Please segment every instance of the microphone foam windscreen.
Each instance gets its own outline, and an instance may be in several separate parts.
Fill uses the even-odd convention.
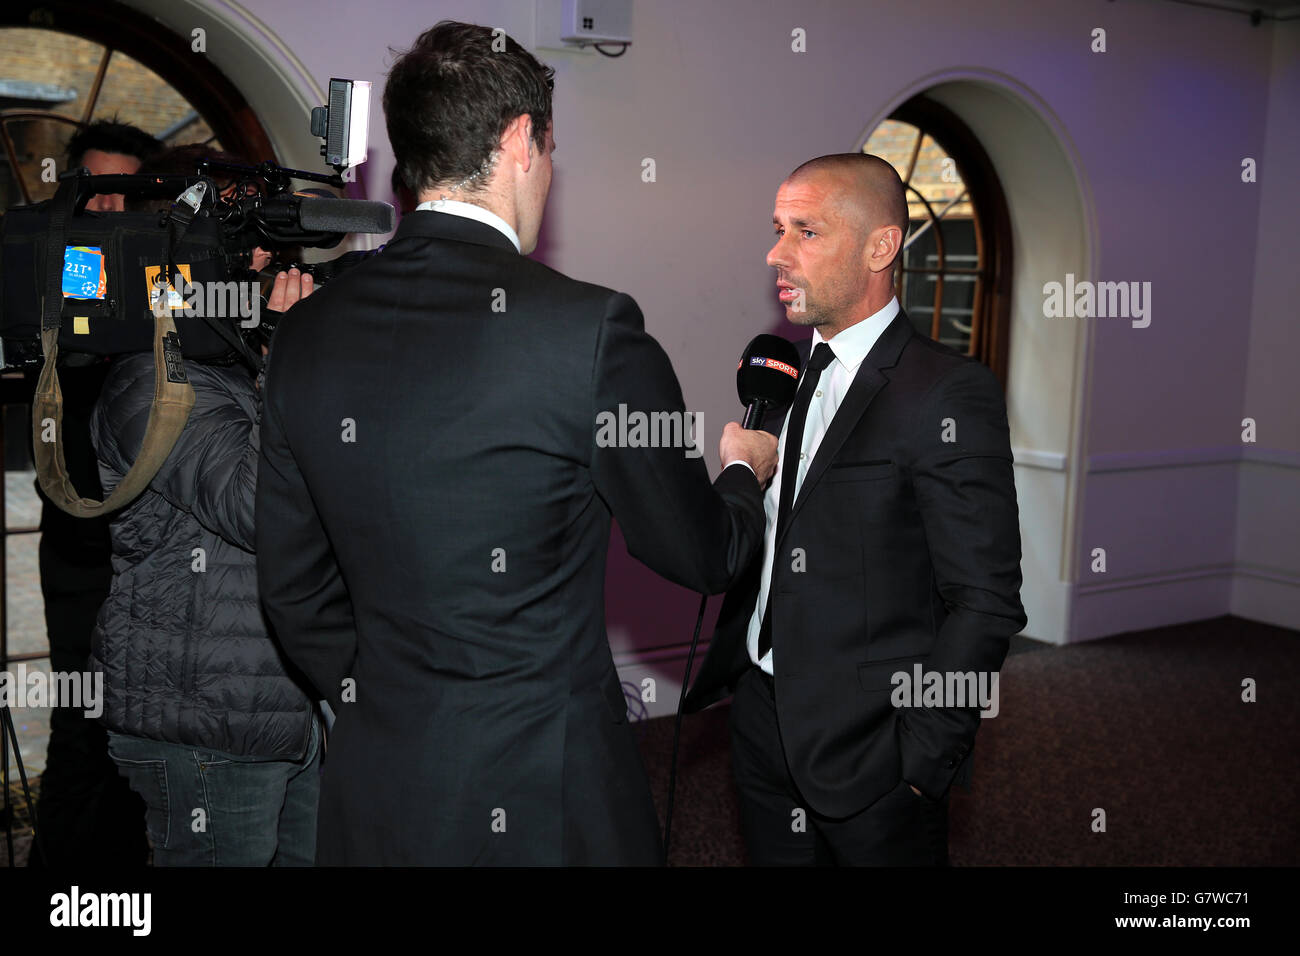
[[[351,233],[351,232],[380,234],[390,232],[395,228],[396,215],[393,205],[384,202],[342,199],[305,199],[301,199],[299,217],[302,228],[309,231]]]

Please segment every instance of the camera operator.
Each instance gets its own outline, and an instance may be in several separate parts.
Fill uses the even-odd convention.
[[[260,392],[249,370],[239,363],[204,363],[187,360],[185,369],[195,394],[195,405],[176,444],[147,489],[111,522],[114,579],[96,625],[92,665],[104,678],[104,715],[112,758],[148,806],[147,825],[157,866],[311,865],[314,858],[321,733],[316,708],[267,631],[258,598],[253,520],[259,449]],[[149,352],[119,356],[111,365],[90,424],[106,494],[120,482],[140,450],[154,394],[154,355]],[[268,307],[283,311],[311,291],[311,283],[296,271],[278,276]],[[140,172],[169,173],[196,155],[192,150],[164,155]],[[219,184],[226,193],[237,184]]]
[[[67,867],[82,865],[144,865],[149,847],[140,821],[143,805],[120,776],[108,753],[104,729],[76,707],[57,707],[51,712],[48,754],[37,807],[46,861],[33,851],[28,864]],[[37,483],[41,504],[39,566],[52,673],[74,673],[86,670],[97,612],[108,594],[111,572],[108,518],[73,518],[49,502]],[[63,404],[64,453],[70,477],[82,494],[98,498],[101,494],[95,456],[90,442],[89,418],[108,366],[101,357],[68,353],[59,369]],[[162,149],[162,144],[140,128],[105,119],[88,125],[73,136],[67,147],[67,169],[85,166],[93,174],[131,174]],[[124,197],[119,194],[94,195],[87,204],[87,210],[122,211]]]

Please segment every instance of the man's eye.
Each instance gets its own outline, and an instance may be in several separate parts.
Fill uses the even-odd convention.
[[[801,231],[803,235],[809,236],[813,236],[817,235],[810,230],[806,229]]]

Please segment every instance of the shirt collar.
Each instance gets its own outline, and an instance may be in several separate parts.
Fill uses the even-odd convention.
[[[516,232],[506,221],[486,208],[473,204],[455,200],[431,200],[419,204],[415,209],[446,213],[478,221],[494,227],[511,241],[517,252],[521,251],[520,241]]]
[[[882,309],[838,333],[827,343],[838,360],[851,372],[861,363],[884,331],[901,309],[895,296]],[[818,329],[814,328],[812,348],[825,341]]]

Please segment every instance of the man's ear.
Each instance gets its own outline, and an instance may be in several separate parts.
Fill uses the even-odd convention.
[[[903,238],[902,230],[897,226],[884,226],[872,232],[866,252],[867,268],[875,274],[894,267],[901,255]]]
[[[528,114],[522,114],[510,121],[503,133],[500,142],[500,147],[507,157],[518,165],[522,172],[528,172],[533,162],[532,117]]]

